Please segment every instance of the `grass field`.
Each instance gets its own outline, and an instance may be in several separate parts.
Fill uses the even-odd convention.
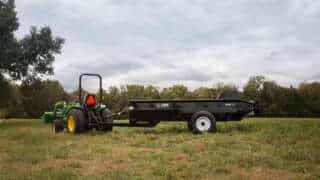
[[[218,123],[218,133],[212,134],[195,135],[189,132],[184,123],[161,123],[155,128],[114,128],[114,132],[104,134],[93,131],[87,134],[73,136],[66,133],[54,134],[49,124],[44,124],[39,120],[0,120],[0,179],[144,179],[320,179],[320,119],[246,119],[240,122]]]

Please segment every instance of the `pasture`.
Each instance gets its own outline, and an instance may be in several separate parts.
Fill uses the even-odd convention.
[[[102,133],[94,131],[79,135],[70,135],[66,133],[54,134],[50,124],[44,124],[39,119],[32,120],[16,119],[0,120],[0,179],[112,179],[242,179],[320,179],[320,119],[299,119],[289,118],[285,119],[251,118],[238,122],[218,123],[218,132],[214,134],[195,135],[188,131],[185,123],[161,123],[154,128],[123,128],[115,127],[113,133]]]

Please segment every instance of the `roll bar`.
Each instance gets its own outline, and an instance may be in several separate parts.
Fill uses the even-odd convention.
[[[85,76],[91,76],[98,77],[99,79],[99,101],[101,104],[102,100],[102,92],[103,94],[102,90],[103,92],[102,85],[102,77],[98,74],[86,73],[84,73],[80,75],[79,78],[79,101],[82,101],[82,77]]]

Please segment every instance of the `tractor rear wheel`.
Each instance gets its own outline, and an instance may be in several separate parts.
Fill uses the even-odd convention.
[[[69,133],[76,134],[83,132],[86,128],[87,125],[85,116],[83,112],[81,110],[77,109],[73,109],[71,110],[70,110],[67,116],[67,123],[66,121],[67,130]]]
[[[112,131],[113,127],[112,123],[113,123],[112,113],[111,111],[107,109],[103,109],[101,112],[101,115],[103,122],[109,123],[104,125],[101,128],[101,130],[107,132]]]

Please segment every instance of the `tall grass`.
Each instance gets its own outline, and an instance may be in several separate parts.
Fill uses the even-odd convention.
[[[161,123],[155,128],[114,128],[113,133],[101,133],[93,131],[88,133],[74,136],[66,133],[54,134],[51,129],[50,125],[44,124],[39,120],[23,120],[13,119],[0,121],[0,179],[214,179],[320,179],[320,119],[266,119],[246,119],[240,122],[218,123],[218,132],[214,134],[195,135],[188,131],[185,123]]]

